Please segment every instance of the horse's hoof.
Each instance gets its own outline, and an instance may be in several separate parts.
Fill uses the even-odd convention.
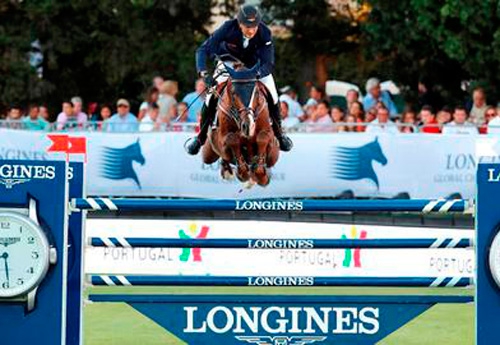
[[[238,180],[243,183],[247,182],[248,181],[250,177],[249,178],[249,174],[239,174],[238,172],[237,176]]]
[[[243,188],[246,189],[251,189],[254,185],[255,187],[256,181],[254,181],[251,177],[249,180],[243,183]]]
[[[269,185],[271,180],[269,176],[267,175],[266,175],[261,178],[259,178],[257,182],[261,187],[265,187]]]
[[[222,176],[224,180],[226,180],[230,181],[234,180],[235,176],[234,173],[226,170],[226,171],[223,172]]]
[[[240,165],[237,170],[237,176],[240,181],[241,182],[245,182],[249,180],[250,176],[250,171],[248,166],[246,165]]]

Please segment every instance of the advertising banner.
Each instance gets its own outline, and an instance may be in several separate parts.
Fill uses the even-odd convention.
[[[295,147],[290,153],[282,153],[276,166],[271,169],[272,181],[266,188],[257,186],[246,190],[238,180],[226,181],[221,178],[219,162],[210,165],[202,164],[201,156],[189,156],[184,150],[184,144],[192,133],[114,133],[87,132],[71,134],[85,135],[88,140],[87,194],[113,196],[153,196],[223,198],[333,197],[349,190],[357,197],[392,197],[405,192],[412,198],[438,198],[457,193],[463,198],[473,198],[475,194],[474,182],[476,165],[480,161],[500,162],[500,138],[489,136],[408,134],[397,135],[354,133],[291,134]],[[32,159],[47,160],[47,133],[10,130],[2,129],[1,134],[0,159]]]

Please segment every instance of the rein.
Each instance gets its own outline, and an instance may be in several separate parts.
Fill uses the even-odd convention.
[[[251,115],[254,121],[256,120],[258,116],[263,110],[266,105],[266,102],[261,102],[257,109],[241,107],[242,108],[235,108],[235,104],[233,92],[231,92],[232,81],[229,78],[226,86],[226,90],[229,94],[230,106],[229,108],[223,104],[222,95],[218,94],[219,98],[218,105],[218,109],[226,115],[235,122],[235,123],[240,131],[241,127],[240,118],[239,114],[245,111]],[[260,86],[257,81],[253,92],[252,99],[252,104],[254,97],[260,97]]]

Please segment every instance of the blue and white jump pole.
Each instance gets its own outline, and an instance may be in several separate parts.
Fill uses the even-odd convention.
[[[294,238],[286,239],[282,238],[278,239],[274,238],[268,239],[237,239],[231,238],[199,239],[156,238],[124,237],[94,237],[90,239],[90,245],[95,247],[128,248],[215,248],[238,249],[347,249],[351,248],[370,249],[431,249],[470,248],[474,245],[472,238],[432,238],[398,239],[389,238],[383,239],[309,239],[305,238],[301,239]]]

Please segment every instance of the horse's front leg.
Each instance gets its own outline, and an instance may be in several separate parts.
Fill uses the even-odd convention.
[[[225,160],[221,160],[221,175],[223,179],[228,180],[232,180],[234,179],[234,175],[233,170],[229,162]]]
[[[245,182],[249,180],[250,174],[250,170],[248,165],[245,159],[242,154],[241,147],[242,142],[240,136],[235,133],[229,133],[226,138],[226,147],[230,148],[232,152],[233,156],[236,161],[237,169],[237,176],[240,181]]]
[[[273,137],[270,131],[266,130],[261,132],[257,136],[256,140],[257,148],[257,153],[254,174],[255,174],[256,182],[261,186],[266,186],[270,183],[270,178],[267,172],[267,157],[268,149],[269,145],[271,145]]]

